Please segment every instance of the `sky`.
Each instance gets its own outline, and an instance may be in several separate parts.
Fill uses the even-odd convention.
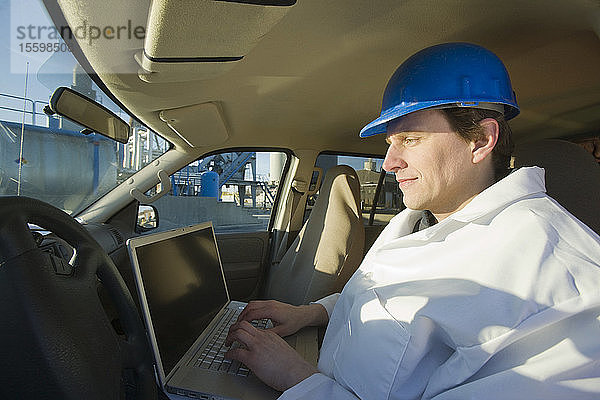
[[[42,65],[51,58],[51,53],[38,53],[19,51],[20,44],[27,42],[18,40],[18,27],[29,25],[50,25],[49,21],[45,16],[38,0],[0,0],[0,45],[2,49],[2,57],[0,57],[0,75],[9,79],[2,79],[0,93],[18,96],[23,96],[25,92],[26,72],[29,67],[27,89],[28,98],[38,100],[48,100],[51,89],[45,86],[38,77],[38,73]],[[63,77],[69,83],[65,73]]]
[[[0,48],[2,52],[0,59],[0,76],[4,77],[0,83],[0,93],[12,96],[23,97],[36,101],[47,102],[55,89],[60,86],[70,86],[73,81],[73,70],[77,63],[60,38],[51,39],[58,36],[49,29],[53,24],[47,14],[41,0],[0,0]],[[62,46],[60,51],[27,51],[27,43]],[[22,100],[11,99],[6,96],[0,96],[0,106],[22,109],[23,104]],[[0,119],[20,122],[22,113],[9,112],[0,109]],[[117,112],[118,108],[95,86],[98,96],[96,100]],[[32,122],[29,117],[25,122]]]

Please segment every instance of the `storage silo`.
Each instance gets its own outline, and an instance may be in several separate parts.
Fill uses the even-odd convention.
[[[212,197],[219,198],[219,174],[213,171],[207,171],[201,174],[201,181],[200,196],[205,197]]]

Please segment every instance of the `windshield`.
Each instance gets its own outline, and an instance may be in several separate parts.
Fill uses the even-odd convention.
[[[0,196],[17,195],[41,199],[71,214],[75,215],[163,153],[168,150],[169,144],[154,132],[134,120],[114,103],[93,81],[75,59],[53,26],[41,0],[0,0],[0,15],[3,30],[0,62],[2,78],[0,82]],[[131,126],[131,137],[127,144],[117,143],[98,134],[81,134],[82,127],[62,117],[46,115],[43,111],[55,89],[61,86],[67,86],[112,110]]]

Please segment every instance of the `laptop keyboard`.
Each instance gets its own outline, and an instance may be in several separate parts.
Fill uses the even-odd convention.
[[[225,358],[224,356],[231,346],[225,346],[225,340],[231,325],[236,322],[241,310],[228,309],[225,316],[208,344],[196,361],[195,366],[200,368],[228,373],[241,376],[248,376],[250,372],[246,366],[238,361]],[[252,321],[252,325],[260,329],[265,329],[269,320],[267,319]]]

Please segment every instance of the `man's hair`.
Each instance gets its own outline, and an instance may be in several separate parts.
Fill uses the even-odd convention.
[[[514,149],[514,144],[512,140],[512,131],[502,113],[490,110],[462,107],[441,109],[453,129],[464,139],[469,142],[484,138],[484,131],[479,122],[487,118],[493,118],[498,122],[499,128],[499,133],[497,142],[491,153],[496,180],[500,180],[509,173],[511,156]]]

